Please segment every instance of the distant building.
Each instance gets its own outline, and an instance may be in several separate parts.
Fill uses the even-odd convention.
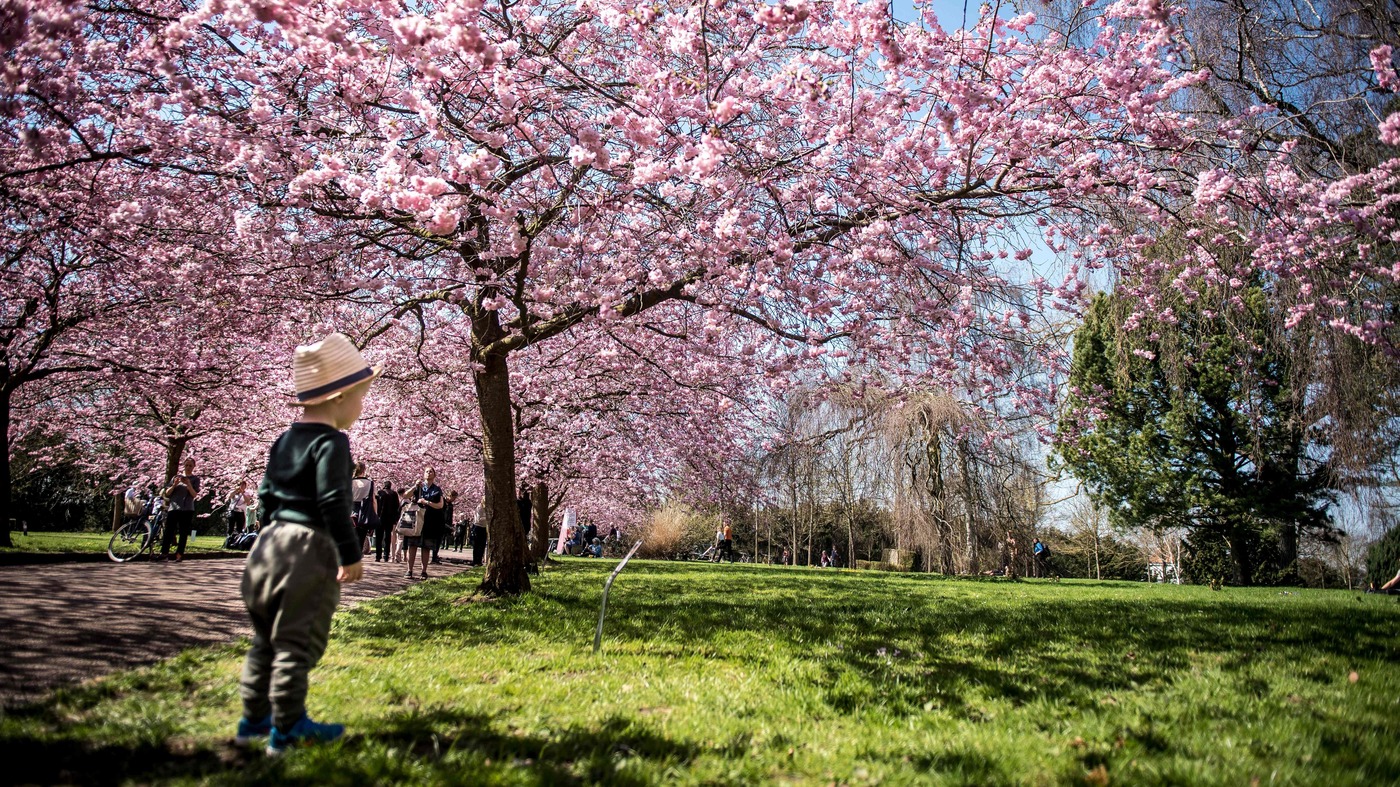
[[[1147,566],[1148,580],[1152,582],[1169,582],[1180,584],[1180,578],[1177,564],[1171,555],[1159,549],[1153,549],[1148,556]]]

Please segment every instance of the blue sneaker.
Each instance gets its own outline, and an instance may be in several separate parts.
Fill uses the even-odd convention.
[[[255,739],[268,737],[273,728],[272,718],[270,714],[265,719],[254,721],[245,718],[240,719],[235,738],[236,744],[241,746],[249,744]]]
[[[340,724],[326,724],[314,722],[308,716],[304,716],[288,731],[284,732],[279,728],[274,727],[270,733],[266,750],[269,755],[279,755],[291,748],[333,741],[344,735],[344,726]]]

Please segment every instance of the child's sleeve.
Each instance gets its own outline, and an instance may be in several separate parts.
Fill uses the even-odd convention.
[[[322,442],[317,453],[316,481],[317,485],[317,502],[322,519],[339,552],[341,565],[346,566],[361,562],[361,552],[351,519],[352,465],[348,439],[343,433],[337,433]]]

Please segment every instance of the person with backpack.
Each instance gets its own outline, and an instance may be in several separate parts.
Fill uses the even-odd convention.
[[[1044,577],[1048,575],[1048,567],[1049,549],[1037,538],[1033,543],[1034,563],[1037,577]]]
[[[360,461],[356,463],[352,480],[352,516],[357,537],[361,546],[361,554],[367,554],[369,534],[379,523],[379,519],[374,481],[368,476],[366,462]]]

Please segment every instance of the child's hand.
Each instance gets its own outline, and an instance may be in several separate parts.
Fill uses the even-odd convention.
[[[337,581],[341,583],[353,583],[359,581],[363,578],[363,562],[357,562],[351,565],[339,567],[337,575]]]

